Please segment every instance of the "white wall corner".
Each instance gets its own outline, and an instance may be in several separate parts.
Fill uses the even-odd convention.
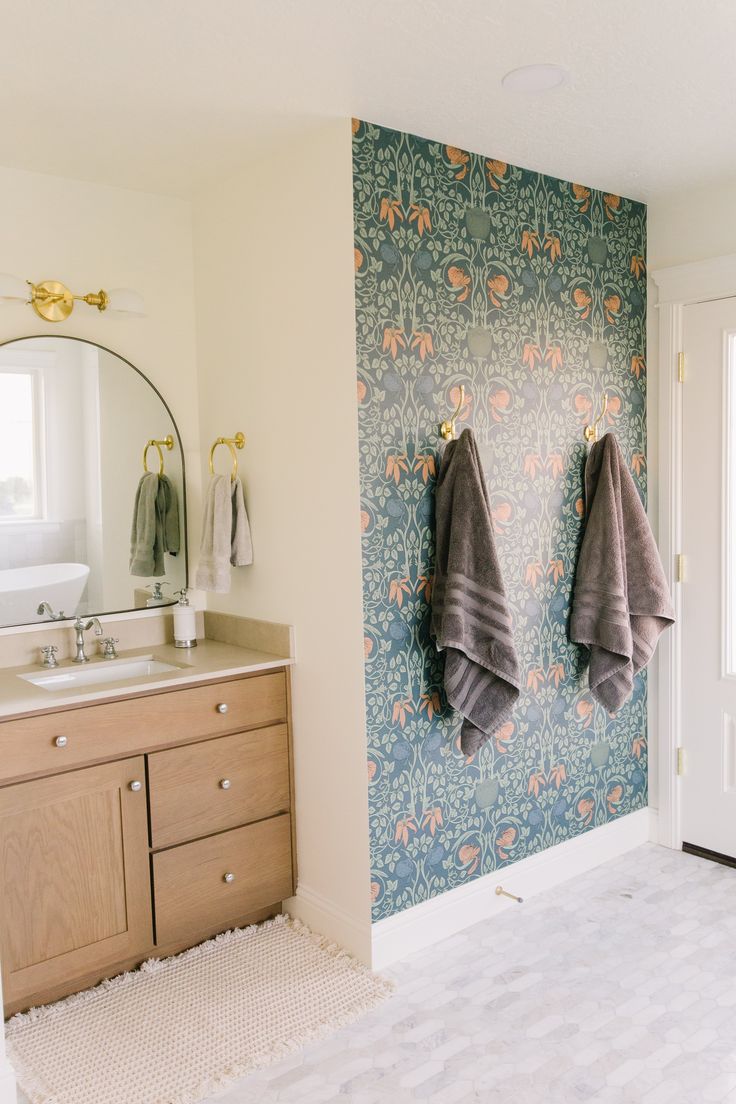
[[[656,828],[656,812],[646,807],[511,865],[449,891],[372,925],[371,934],[372,949],[371,964],[374,969],[381,969],[410,954],[428,947],[480,921],[488,919],[508,909],[523,907],[507,898],[497,896],[495,891],[497,884],[525,899],[551,888],[650,841]]]
[[[365,921],[351,915],[317,892],[299,883],[295,896],[284,902],[284,911],[303,922],[313,931],[332,940],[367,965],[371,965],[371,932],[370,914],[367,892]]]

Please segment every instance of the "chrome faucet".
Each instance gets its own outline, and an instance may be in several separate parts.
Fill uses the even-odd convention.
[[[94,627],[95,635],[101,636],[103,632],[102,625],[97,617],[90,618],[86,623],[81,617],[77,617],[72,626],[75,632],[76,655],[71,662],[79,664],[89,662],[89,658],[85,652],[85,645],[84,632]]]
[[[55,613],[49,603],[44,601],[38,606],[37,611],[38,616],[46,615],[51,620],[61,620],[65,619],[65,613],[62,611]]]

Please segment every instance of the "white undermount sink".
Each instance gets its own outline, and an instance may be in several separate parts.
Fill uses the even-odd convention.
[[[18,677],[49,692],[118,681],[138,677],[145,677],[183,669],[175,665],[157,660],[150,654],[131,659],[105,660],[73,668],[64,668],[19,675]]]

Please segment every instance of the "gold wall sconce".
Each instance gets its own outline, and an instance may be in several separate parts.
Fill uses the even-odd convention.
[[[84,302],[102,312],[108,311],[139,315],[145,314],[143,299],[137,292],[123,288],[108,291],[102,290],[84,295],[76,295],[60,281],[46,280],[36,284],[8,274],[0,274],[0,299],[9,302],[22,302],[32,307],[37,316],[48,322],[63,322],[71,315],[75,302]]]

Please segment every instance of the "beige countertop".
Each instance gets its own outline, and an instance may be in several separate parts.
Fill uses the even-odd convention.
[[[123,679],[115,679],[115,661],[106,660],[99,656],[90,656],[90,662],[81,669],[88,670],[94,665],[109,668],[110,678],[103,683],[72,688],[48,690],[27,681],[20,676],[33,673],[50,675],[78,671],[79,667],[66,658],[53,670],[43,671],[38,664],[0,669],[0,721],[18,715],[64,708],[155,691],[178,688],[204,681],[266,671],[292,665],[293,659],[242,646],[210,640],[200,640],[194,649],[178,649],[167,642],[118,652],[119,660],[125,661],[145,656],[176,666],[177,670]]]

